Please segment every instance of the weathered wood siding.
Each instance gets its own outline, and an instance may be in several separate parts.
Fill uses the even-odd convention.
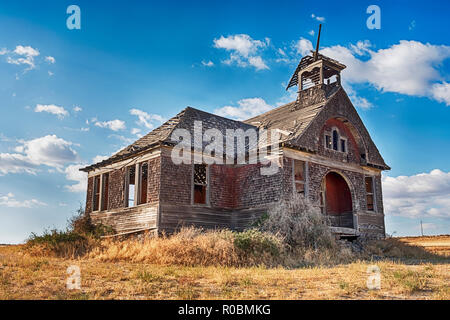
[[[100,223],[104,225],[109,226],[115,229],[116,233],[125,233],[138,231],[148,229],[152,229],[157,227],[158,204],[146,204],[135,207],[114,209],[106,211],[94,212],[91,213],[91,218],[94,224],[98,224]]]
[[[226,228],[234,230],[241,230],[248,227],[258,219],[267,210],[263,208],[249,209],[228,209],[214,208],[203,206],[160,204],[161,218],[159,231],[172,232],[184,226],[194,226],[209,229],[221,229]]]

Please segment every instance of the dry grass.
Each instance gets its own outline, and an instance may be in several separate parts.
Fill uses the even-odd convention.
[[[411,265],[387,260],[374,262],[368,261],[358,261],[353,263],[336,265],[332,267],[310,267],[291,269],[282,268],[207,266],[209,267],[167,266],[125,261],[104,262],[94,258],[68,259],[49,257],[36,257],[25,254],[20,246],[0,247],[0,299],[441,299],[450,300],[450,265],[447,258],[433,263],[422,263]],[[67,277],[66,270],[69,265],[78,265],[81,269],[82,290],[66,291],[65,282]],[[381,290],[368,290],[366,286],[368,265],[376,264],[381,270]]]

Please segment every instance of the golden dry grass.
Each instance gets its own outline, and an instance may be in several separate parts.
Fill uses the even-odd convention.
[[[429,251],[438,254],[446,256],[450,256],[450,235],[441,235],[437,236],[433,236],[413,237],[407,237],[397,238],[401,241],[407,244],[412,245],[424,247]]]
[[[0,247],[0,299],[441,299],[450,300],[450,266],[448,258],[433,255],[434,259],[417,261],[393,262],[387,259],[375,262],[361,261],[329,267],[308,267],[292,269],[285,268],[208,266],[190,266],[160,265],[122,260],[108,261],[95,256],[79,259],[67,259],[51,257],[37,257],[26,254],[21,246]],[[81,270],[81,290],[66,290],[67,267],[71,265],[78,265]],[[367,267],[374,264],[381,269],[381,290],[367,290]],[[385,244],[378,246],[385,249]]]

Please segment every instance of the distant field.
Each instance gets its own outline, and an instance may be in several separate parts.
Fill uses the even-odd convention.
[[[412,237],[402,237],[398,239],[405,243],[412,245],[421,246],[427,250],[434,253],[447,256],[450,256],[450,235],[441,235],[439,236],[434,236]]]

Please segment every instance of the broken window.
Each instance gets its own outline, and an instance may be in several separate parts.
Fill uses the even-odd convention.
[[[304,193],[305,191],[305,172],[306,174],[305,166],[305,162],[300,160],[294,160],[294,177],[295,191],[298,193]]]
[[[145,162],[139,165],[139,171],[140,175],[139,184],[139,204],[142,204],[147,203],[147,199],[148,181],[148,164],[149,163]]]
[[[109,173],[106,173],[102,175],[102,181],[101,206],[101,210],[107,210],[108,208],[108,199],[109,181]]]
[[[100,192],[100,176],[96,176],[94,177],[93,194],[93,211],[97,211],[99,210]]]
[[[374,194],[373,177],[365,177],[366,198],[367,206],[367,210],[370,211],[375,211],[374,198]]]
[[[126,191],[127,199],[126,203],[127,207],[131,207],[135,206],[135,186],[136,168],[133,164],[133,166],[129,166],[127,169],[127,189]]]
[[[193,179],[194,184],[193,188],[194,188],[193,192],[194,196],[194,204],[207,204],[207,185],[208,187],[207,178],[207,166],[203,164],[194,164],[194,175]]]

